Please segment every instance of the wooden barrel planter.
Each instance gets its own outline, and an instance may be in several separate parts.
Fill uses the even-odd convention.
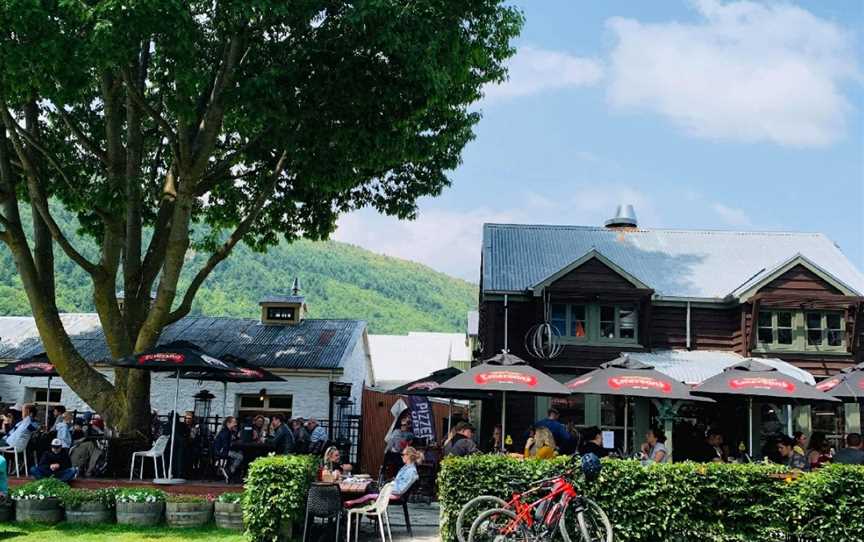
[[[40,500],[34,499],[18,500],[16,503],[16,520],[22,522],[57,523],[63,520],[64,513],[59,499],[52,497]]]
[[[211,520],[213,516],[213,503],[204,501],[206,502],[168,502],[166,505],[166,522],[173,527],[199,527],[208,524]]]
[[[100,502],[85,502],[66,508],[66,521],[72,523],[91,524],[110,523],[114,523],[114,513],[113,509]]]
[[[116,518],[118,524],[146,526],[158,525],[161,521],[165,504],[164,502],[116,502]]]
[[[14,501],[8,500],[9,499],[0,501],[0,523],[5,523],[10,522],[14,520]]]
[[[218,528],[228,529],[238,531],[242,531],[244,528],[243,522],[242,503],[229,503],[215,502],[215,521]]]

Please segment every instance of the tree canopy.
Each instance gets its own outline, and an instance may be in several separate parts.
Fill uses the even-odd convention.
[[[405,219],[414,217],[418,197],[438,195],[448,184],[447,172],[456,167],[480,114],[470,106],[482,96],[483,86],[506,78],[505,64],[522,23],[521,13],[497,0],[357,0],[208,0],[3,0],[0,4],[0,207],[0,239],[10,250],[49,357],[72,389],[121,428],[142,427],[149,410],[149,375],[138,370],[119,370],[112,384],[82,361],[60,324],[56,303],[55,254],[73,260],[92,280],[94,305],[115,358],[154,345],[163,327],[187,315],[204,280],[240,241],[260,251],[281,239],[326,238],[341,213],[366,206]],[[97,256],[85,255],[51,214],[51,199],[70,210],[99,247]],[[178,286],[190,247],[210,254],[182,290]],[[20,214],[23,205],[33,209],[32,227],[25,231]],[[118,286],[127,293],[121,313],[115,293]]]

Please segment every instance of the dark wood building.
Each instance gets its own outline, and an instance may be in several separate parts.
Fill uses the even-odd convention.
[[[562,381],[587,371],[626,352],[679,365],[674,370],[695,373],[710,369],[704,363],[730,364],[746,356],[780,360],[821,379],[862,361],[864,277],[829,238],[818,234],[708,231],[650,230],[638,228],[633,220],[610,220],[606,227],[488,224],[484,225],[476,359],[485,359],[506,348]],[[598,425],[620,432],[624,421],[621,401],[588,397],[556,402],[577,426]],[[836,433],[860,428],[860,412],[856,406],[834,408],[833,418],[822,412],[815,423],[810,409],[798,409],[795,420],[803,430],[823,429]],[[549,399],[515,399],[515,405],[508,404],[514,436],[544,414]],[[532,347],[536,325],[547,322],[555,329],[561,353],[552,358]],[[637,430],[649,423],[650,412],[636,412]],[[699,352],[689,360],[685,352]]]

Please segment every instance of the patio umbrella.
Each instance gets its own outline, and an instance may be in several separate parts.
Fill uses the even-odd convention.
[[[169,458],[169,472],[173,473],[174,441],[176,434],[176,416],[179,399],[180,381],[181,374],[192,372],[230,372],[239,370],[237,366],[208,355],[199,347],[193,343],[182,341],[175,341],[149,349],[139,353],[112,361],[111,364],[117,367],[144,370],[154,372],[172,372],[176,374],[176,384],[173,417],[171,421],[171,446]],[[164,484],[174,484],[186,482],[179,478],[156,478],[153,483]]]
[[[223,385],[223,419],[226,415],[227,395],[227,383],[267,382],[270,381],[284,381],[283,378],[259,367],[254,366],[244,359],[230,354],[221,357],[222,360],[237,366],[237,370],[226,371],[195,371],[182,374],[180,378],[189,380],[221,382]]]
[[[48,417],[48,413],[50,402],[51,379],[60,376],[52,362],[48,359],[47,354],[43,352],[20,360],[0,368],[0,375],[12,375],[22,377],[48,377],[46,397],[45,422],[47,431]]]
[[[627,453],[628,445],[629,397],[640,397],[661,399],[702,401],[715,402],[711,399],[692,395],[688,386],[656,370],[652,366],[630,358],[626,353],[623,356],[602,364],[600,368],[569,381],[564,385],[573,393],[623,396],[625,400],[624,453]]]
[[[838,400],[817,389],[816,387],[781,372],[774,367],[752,359],[747,360],[727,368],[721,373],[707,379],[693,389],[693,393],[714,396],[741,396],[747,398],[748,411],[749,453],[753,454],[753,398],[759,398],[787,402],[802,401],[806,402],[825,401],[837,402]]]
[[[847,369],[835,376],[817,384],[816,388],[830,396],[838,399],[855,401],[864,398],[864,363],[860,365]]]
[[[446,390],[468,390],[488,392],[502,392],[502,411],[501,415],[502,429],[502,434],[506,436],[506,398],[508,393],[518,393],[536,395],[569,395],[570,391],[563,385],[541,371],[532,367],[519,357],[505,351],[443,383],[440,387]],[[502,438],[502,446],[506,439]]]

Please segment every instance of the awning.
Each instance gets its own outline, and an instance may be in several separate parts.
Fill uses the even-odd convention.
[[[695,385],[723,372],[723,370],[747,359],[735,353],[726,351],[702,350],[691,351],[683,350],[659,350],[651,353],[635,352],[628,352],[630,358],[653,366],[656,370],[665,374],[674,379],[688,384]],[[760,362],[773,367],[785,374],[814,386],[816,382],[812,374],[778,358],[755,358]]]

